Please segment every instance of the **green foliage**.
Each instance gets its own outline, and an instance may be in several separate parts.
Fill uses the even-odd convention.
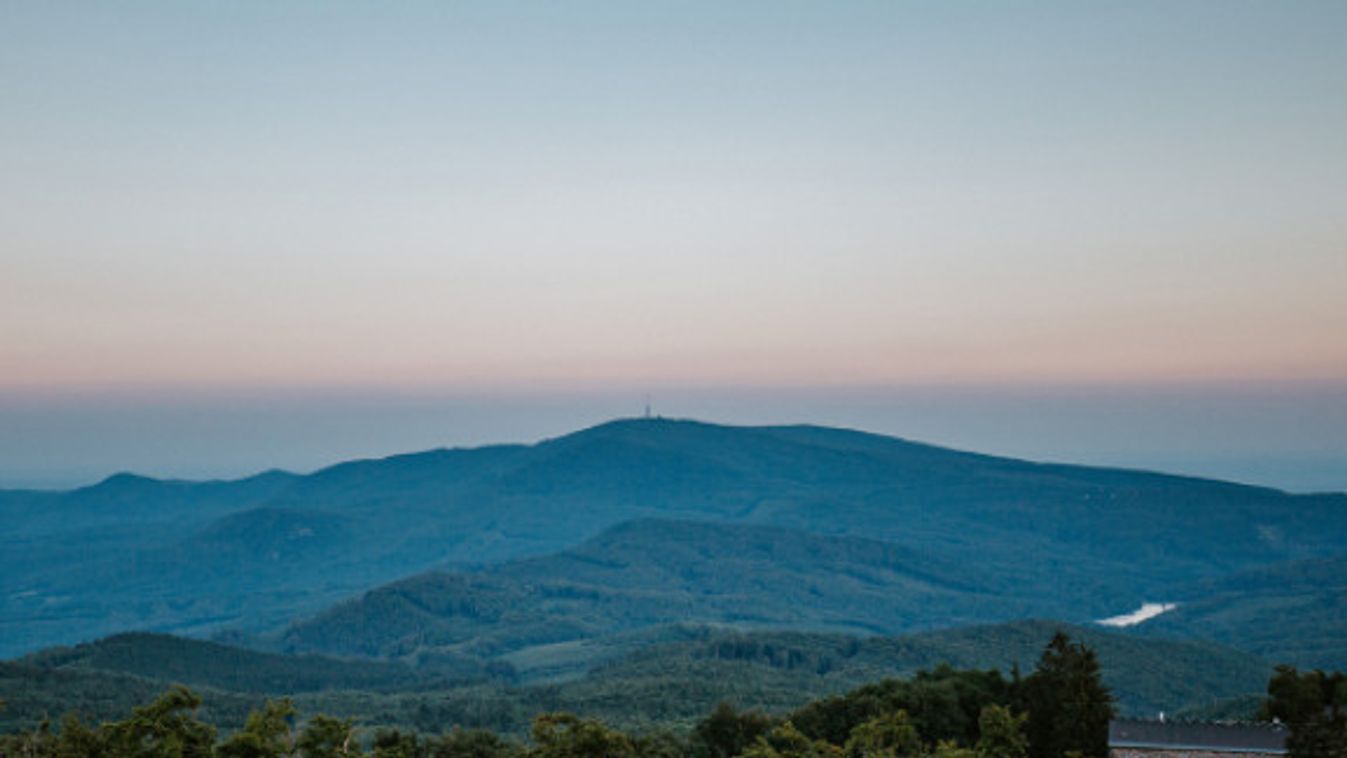
[[[794,727],[790,721],[786,721],[760,737],[742,753],[745,758],[842,758],[843,750],[823,740],[812,739]]]
[[[668,730],[659,730],[633,736],[632,738],[636,754],[642,758],[684,758],[691,755],[691,746],[676,734]]]
[[[276,701],[270,701],[260,710],[252,712],[248,717],[243,729],[230,736],[217,750],[219,758],[280,758],[291,754],[295,746],[295,741],[291,726],[296,711],[291,700],[287,698]]]
[[[541,714],[535,719],[532,731],[532,738],[536,746],[530,755],[539,758],[635,758],[638,754],[636,746],[628,736],[610,729],[599,722],[564,713]]]
[[[978,758],[977,753],[973,750],[961,746],[957,743],[951,740],[938,743],[931,755],[934,758]]]
[[[413,733],[403,732],[395,728],[384,728],[377,731],[372,739],[370,753],[373,758],[419,758],[427,753],[427,745]]]
[[[1270,718],[1276,718],[1289,725],[1291,730],[1287,743],[1292,758],[1342,758],[1347,755],[1347,676],[1339,672],[1326,673],[1318,670],[1301,673],[1292,666],[1279,666],[1276,673],[1269,683],[1264,715]]]
[[[696,755],[700,758],[730,758],[739,754],[775,726],[775,720],[764,714],[752,711],[738,712],[728,703],[721,701],[709,715],[698,723],[693,731],[691,744]]]
[[[1028,714],[1015,714],[1009,708],[998,705],[989,705],[984,707],[979,717],[979,738],[976,744],[977,758],[1028,758],[1028,744],[1024,732]]]
[[[1256,658],[1204,643],[1158,641],[1129,634],[1031,621],[887,638],[789,632],[750,632],[677,626],[599,641],[574,651],[579,660],[606,659],[586,675],[557,682],[512,687],[498,681],[445,684],[412,681],[399,691],[378,692],[334,689],[294,693],[294,705],[302,712],[354,718],[365,728],[395,727],[433,735],[461,726],[526,737],[534,713],[567,710],[626,729],[661,727],[690,730],[720,702],[775,713],[793,712],[812,699],[825,699],[859,689],[846,707],[862,710],[827,727],[811,722],[813,708],[793,716],[796,727],[840,745],[855,725],[899,706],[910,711],[929,743],[952,738],[971,746],[981,708],[988,703],[1007,704],[1005,676],[986,672],[1032,664],[1058,627],[1098,651],[1105,683],[1117,694],[1121,711],[1133,713],[1175,712],[1187,704],[1206,705],[1240,693],[1264,691],[1271,667]],[[87,667],[101,655],[83,655],[54,669],[0,661],[0,689],[8,699],[8,709],[0,714],[0,732],[33,729],[45,715],[74,711],[94,721],[118,719],[137,703],[149,701],[169,683]],[[216,666],[203,655],[219,647],[191,641],[166,646],[158,635],[127,635],[120,644],[139,638],[159,652],[201,650],[203,656],[181,654],[178,663],[202,660],[205,671],[198,677],[188,665],[174,670],[202,696],[201,717],[227,731],[243,728],[249,713],[264,706],[266,695],[230,692],[199,685],[197,679],[216,681]],[[327,661],[332,683],[363,675],[343,673],[344,661]],[[266,679],[264,666],[272,657],[235,659],[258,664],[258,678]],[[938,674],[943,661],[962,671],[956,675]],[[148,660],[150,655],[128,652],[118,660]],[[44,654],[33,658],[53,662],[63,658]]]
[[[597,719],[551,709],[532,719],[531,744],[524,746],[487,731],[457,729],[438,737],[389,725],[360,730],[353,719],[317,714],[295,727],[300,711],[290,699],[271,700],[249,713],[241,728],[217,742],[216,728],[195,718],[202,698],[180,686],[171,688],[148,705],[135,707],[128,718],[91,727],[71,713],[55,733],[45,721],[32,730],[0,738],[0,754],[50,758],[451,758],[879,758],[1004,758],[1100,756],[1110,708],[1107,690],[1100,684],[1093,650],[1058,633],[1047,646],[1033,675],[1008,680],[997,671],[960,671],[944,665],[904,680],[890,679],[806,704],[784,721],[721,703],[694,725],[687,741],[668,730],[637,732],[612,727]],[[1284,718],[1300,729],[1295,758],[1341,758],[1342,718],[1347,689],[1342,674],[1305,674],[1283,667],[1269,684],[1268,715]],[[1011,702],[1030,704],[1028,714],[1011,711]],[[1039,742],[1033,741],[1033,728],[1046,726]]]
[[[1029,714],[1026,725],[1031,757],[1036,758],[1057,758],[1070,751],[1079,751],[1090,758],[1102,758],[1107,754],[1108,724],[1114,713],[1111,694],[1103,683],[1095,652],[1082,643],[1072,642],[1065,633],[1057,632],[1043,653],[1034,672],[1023,681],[1022,700]]]
[[[305,725],[296,742],[297,747],[305,758],[347,758],[361,754],[360,746],[352,719],[338,719],[319,714],[315,716]]]
[[[452,732],[445,735],[437,741],[432,740],[429,752],[431,758],[522,758],[524,752],[521,747],[489,731],[476,729],[467,731],[456,727]]]
[[[174,687],[149,704],[135,709],[129,719],[104,725],[99,729],[98,740],[103,751],[113,756],[143,758],[210,758],[216,735],[216,728],[195,719],[195,711],[201,704],[200,697],[183,687]]]
[[[922,749],[921,738],[906,711],[898,710],[888,714],[878,716],[854,727],[844,747],[847,758],[906,758],[910,756],[920,756]]]
[[[933,744],[943,740],[954,740],[971,745],[978,737],[978,718],[986,705],[1009,703],[1011,696],[1009,684],[998,671],[959,671],[947,666],[941,666],[932,671],[921,671],[909,679],[892,679],[862,687],[848,694],[814,701],[793,714],[790,719],[807,734],[839,744],[848,740],[856,728],[868,721],[901,711],[905,714],[923,742]]]

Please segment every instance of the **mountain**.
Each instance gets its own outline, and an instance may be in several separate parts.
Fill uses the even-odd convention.
[[[283,471],[270,471],[240,480],[198,482],[159,480],[127,473],[115,474],[94,485],[65,492],[0,490],[0,513],[11,530],[31,538],[47,534],[62,534],[94,528],[115,528],[132,522],[148,529],[155,526],[178,527],[204,523],[221,515],[261,505],[303,478]]]
[[[434,451],[338,465],[309,475],[274,473],[235,482],[164,482],[125,475],[70,493],[0,493],[0,512],[9,527],[0,545],[0,656],[134,628],[202,635],[227,629],[265,633],[376,586],[437,567],[460,569],[564,551],[622,522],[653,518],[783,527],[830,536],[868,538],[915,551],[934,564],[964,566],[1058,607],[1074,609],[1073,619],[1110,615],[1200,581],[1271,564],[1333,556],[1347,539],[1347,495],[1290,495],[1269,489],[1135,471],[1041,464],[961,452],[871,434],[815,427],[736,427],[655,419],[613,422],[534,445]],[[936,607],[925,621],[942,623]]]
[[[0,491],[0,581],[0,655],[12,655],[49,644],[81,641],[111,631],[157,625],[185,627],[217,614],[217,603],[204,599],[194,573],[203,566],[181,550],[184,535],[208,528],[214,520],[262,506],[301,477],[275,470],[237,481],[186,482],[117,474],[97,484],[66,492]],[[162,575],[145,559],[177,550],[172,569],[189,578],[178,586],[168,586],[178,580]]]

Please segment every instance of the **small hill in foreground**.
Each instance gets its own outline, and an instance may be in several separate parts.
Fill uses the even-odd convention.
[[[549,683],[518,686],[501,680],[479,679],[471,682],[429,681],[412,676],[401,689],[395,683],[404,670],[392,665],[256,654],[201,641],[165,639],[155,635],[124,635],[85,649],[83,654],[52,650],[20,662],[0,663],[0,691],[6,692],[8,710],[0,715],[0,729],[30,728],[42,717],[73,708],[100,719],[120,715],[170,683],[141,662],[160,654],[176,680],[203,689],[209,713],[224,727],[236,726],[264,697],[293,694],[302,712],[354,717],[366,725],[397,724],[436,734],[457,725],[522,733],[537,712],[567,710],[622,726],[687,728],[721,701],[780,713],[794,709],[812,698],[845,692],[862,684],[948,664],[954,667],[1030,671],[1051,635],[1060,628],[1098,650],[1106,683],[1112,688],[1124,714],[1143,715],[1206,707],[1264,690],[1271,666],[1258,658],[1212,644],[1165,641],[1048,621],[1026,621],[885,638],[831,634],[746,631],[700,627],[672,627],[650,635],[671,641],[636,647],[635,652],[612,656],[586,674]],[[247,676],[280,687],[293,670],[304,671],[321,664],[327,671],[321,691],[259,691],[261,684],[249,684],[247,693],[222,687],[232,676],[220,672],[220,662],[241,664]],[[361,681],[381,686],[381,692],[359,689]]]
[[[71,647],[53,648],[21,658],[17,663],[48,670],[112,672],[167,682],[180,682],[213,689],[252,693],[298,693],[337,689],[381,690],[414,689],[432,678],[401,663],[366,660],[346,660],[314,655],[278,655],[218,643],[150,633],[126,633]],[[469,664],[460,673],[464,679],[481,672],[478,668]]]

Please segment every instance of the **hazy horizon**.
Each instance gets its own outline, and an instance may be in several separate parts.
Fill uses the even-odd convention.
[[[691,3],[107,4],[11,2],[0,9],[0,206],[0,484],[86,482],[122,468],[168,475],[235,474],[272,466],[305,469],[346,458],[440,445],[535,439],[636,411],[648,390],[666,413],[718,421],[833,423],[1007,455],[1160,468],[1298,488],[1347,488],[1343,387],[1347,386],[1347,81],[1347,4],[1331,2],[1034,3]]]
[[[994,386],[964,385],[850,388],[650,387],[653,410],[659,415],[717,423],[761,425],[804,423],[847,427],[980,452],[1047,461],[1150,469],[1302,491],[1347,491],[1347,385],[1301,383],[1252,385],[1082,386]],[[119,471],[168,478],[234,478],[277,467],[302,473],[345,460],[446,447],[535,442],[617,418],[642,415],[646,393],[619,388],[592,388],[550,393],[535,391],[458,393],[314,388],[224,393],[141,391],[47,394],[43,400],[0,392],[0,487],[64,488],[91,484]]]

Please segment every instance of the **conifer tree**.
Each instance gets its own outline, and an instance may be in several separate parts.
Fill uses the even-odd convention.
[[[1023,680],[1024,702],[1029,713],[1026,728],[1030,758],[1061,758],[1072,750],[1088,758],[1102,758],[1107,754],[1108,724],[1114,714],[1112,695],[1102,681],[1096,653],[1082,643],[1074,643],[1060,630],[1047,645],[1033,674]]]

